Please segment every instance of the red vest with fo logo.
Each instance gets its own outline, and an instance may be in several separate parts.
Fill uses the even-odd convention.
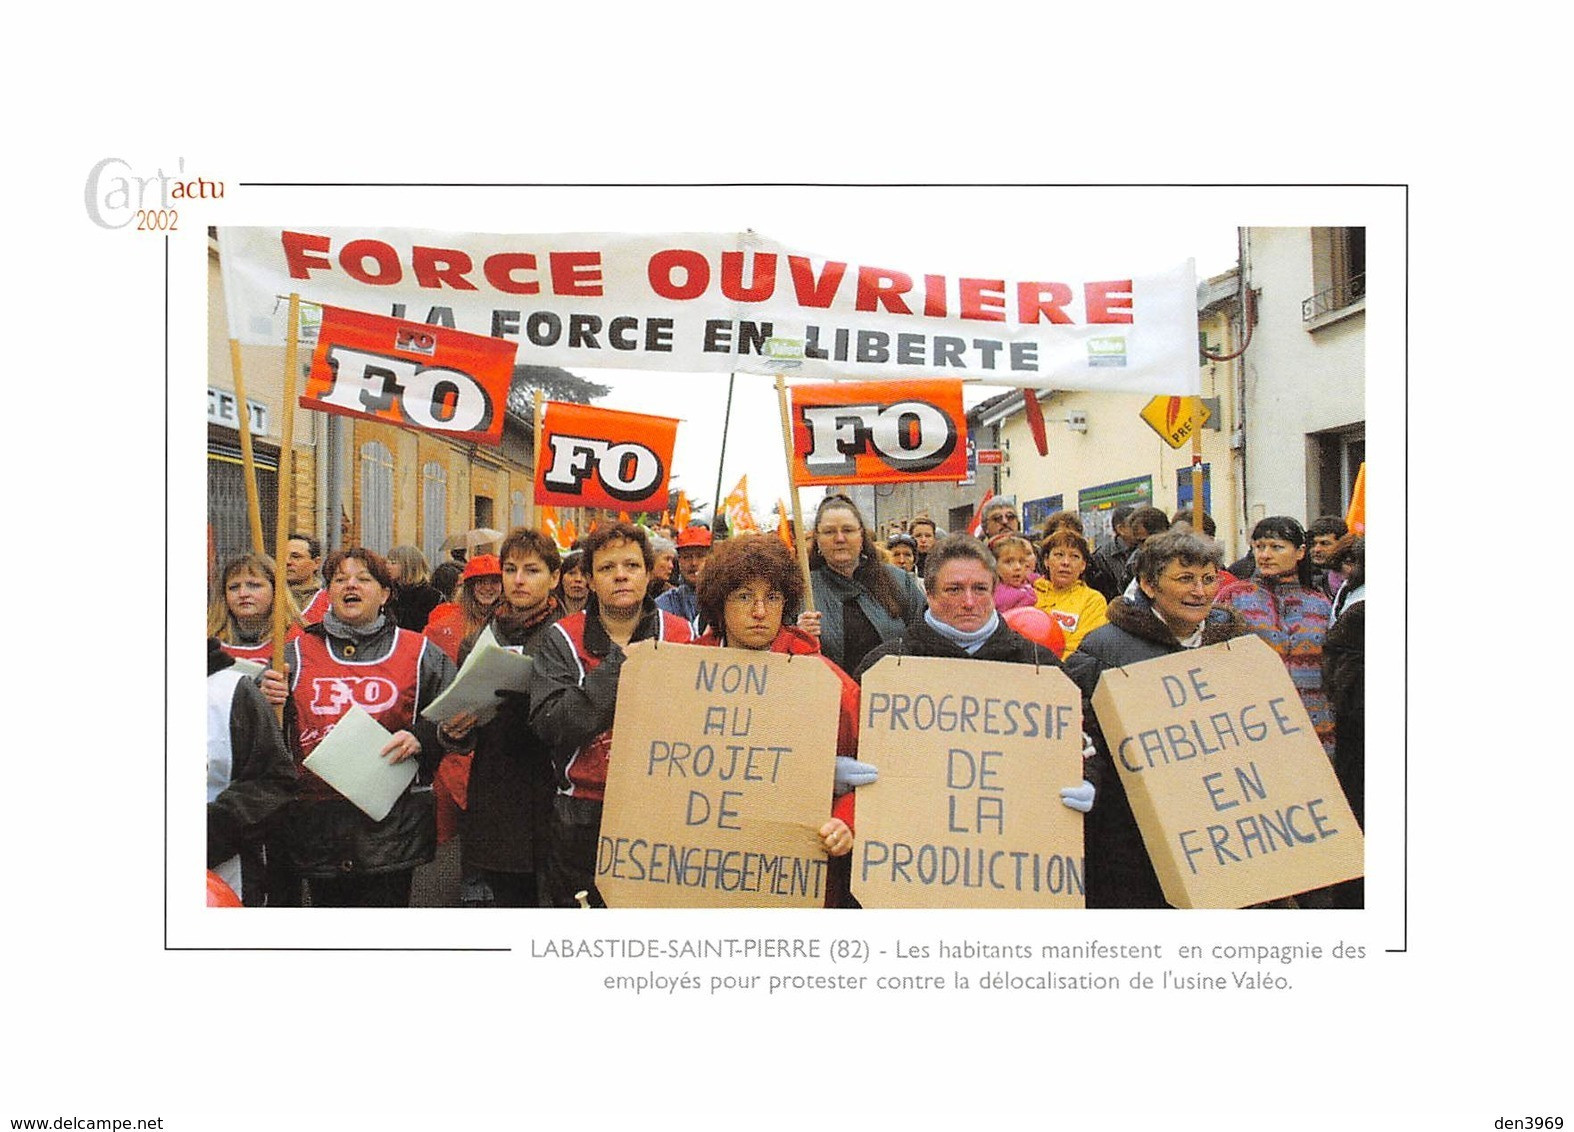
[[[393,649],[382,657],[364,660],[339,660],[332,655],[325,639],[315,633],[304,633],[297,639],[300,661],[291,692],[299,743],[296,758],[303,761],[353,705],[361,707],[391,733],[412,728],[419,691],[419,662],[426,640],[419,634],[397,629]],[[305,799],[337,797],[337,792],[313,775],[301,778],[300,791]]]

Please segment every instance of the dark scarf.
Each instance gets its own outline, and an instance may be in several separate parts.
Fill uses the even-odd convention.
[[[500,640],[517,643],[532,630],[559,612],[560,607],[556,597],[550,594],[546,602],[532,611],[518,612],[504,600],[500,600],[492,616],[491,621]]]

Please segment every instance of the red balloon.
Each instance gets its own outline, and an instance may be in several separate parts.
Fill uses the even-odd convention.
[[[1065,645],[1064,633],[1058,623],[1047,613],[1033,606],[1022,606],[1007,611],[1002,615],[1008,626],[1020,635],[1054,652],[1057,658],[1063,656]]]
[[[220,877],[210,870],[207,874],[206,903],[208,907],[242,907],[243,903],[230,886]]]

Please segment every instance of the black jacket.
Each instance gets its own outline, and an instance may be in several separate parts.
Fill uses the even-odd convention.
[[[1349,604],[1329,628],[1323,646],[1323,665],[1324,687],[1336,720],[1334,769],[1357,820],[1364,826],[1364,690],[1365,599]]]
[[[269,830],[279,821],[296,790],[297,770],[284,741],[277,719],[254,681],[243,678],[235,686],[228,705],[229,782],[207,806],[207,867],[212,867],[240,855],[243,879],[242,899],[248,906],[263,903],[261,847]],[[233,659],[210,637],[208,644],[208,676],[233,666]]]
[[[971,654],[937,633],[921,615],[906,630],[902,636],[883,642],[868,653],[853,675],[857,681],[882,658],[890,655],[986,660],[1064,667],[1053,653],[1016,633],[1002,618],[997,629],[977,652]]]
[[[1182,649],[1171,630],[1160,620],[1145,597],[1134,599],[1121,597],[1108,606],[1109,623],[1091,632],[1067,659],[1066,669],[1083,693],[1084,724],[1098,748],[1094,760],[1100,794],[1087,824],[1086,894],[1088,907],[1168,907],[1090,700],[1104,671],[1169,655]],[[1252,632],[1232,609],[1213,607],[1205,623],[1202,643],[1205,647]]]
[[[475,732],[461,842],[465,866],[509,873],[536,873],[545,863],[547,829],[556,785],[549,748],[530,726],[529,692],[505,696],[496,716]],[[524,630],[513,630],[494,618],[491,629],[500,646],[520,648],[527,655],[535,654],[542,634],[562,617],[561,609],[556,609],[544,619]],[[473,646],[473,638],[461,646],[460,659],[462,664]]]

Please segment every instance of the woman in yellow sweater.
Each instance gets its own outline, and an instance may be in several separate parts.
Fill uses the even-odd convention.
[[[1040,546],[1047,576],[1035,582],[1037,608],[1049,614],[1061,627],[1066,639],[1066,655],[1073,653],[1088,633],[1106,623],[1106,598],[1083,582],[1089,556],[1088,545],[1083,536],[1070,529],[1062,528],[1049,535]]]

